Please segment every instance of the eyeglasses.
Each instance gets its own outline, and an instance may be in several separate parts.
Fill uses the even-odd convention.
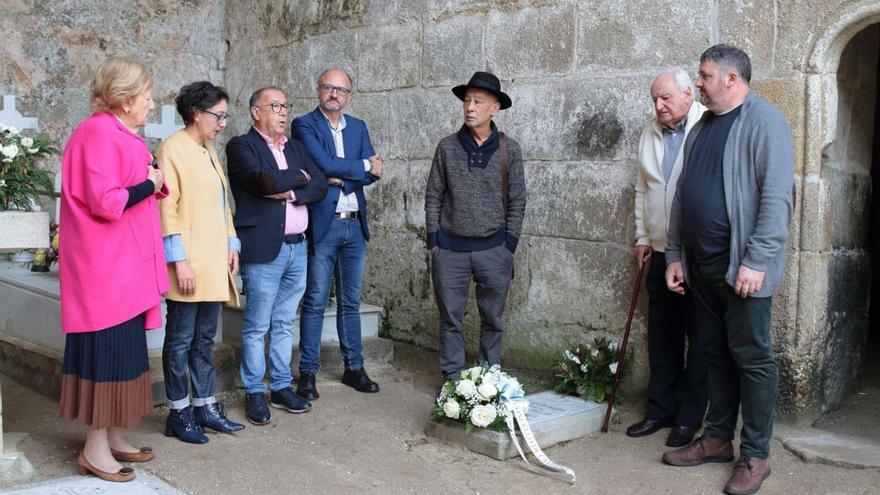
[[[328,84],[318,84],[318,88],[326,92],[331,93],[334,91],[341,95],[348,95],[352,93],[352,90],[348,88],[335,86]]]
[[[261,105],[255,105],[255,107],[260,107],[267,106],[271,108],[272,112],[277,113],[281,112],[282,108],[289,113],[292,109],[292,104],[282,104],[274,102],[270,103]]]
[[[202,110],[203,113],[206,113],[215,116],[219,124],[225,123],[229,123],[228,122],[230,118],[229,114],[219,114],[206,110]]]

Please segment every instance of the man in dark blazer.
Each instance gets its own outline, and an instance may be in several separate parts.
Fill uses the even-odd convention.
[[[296,311],[305,289],[307,264],[306,231],[309,219],[306,205],[317,203],[325,197],[327,190],[327,179],[320,167],[316,166],[300,143],[288,140],[285,135],[290,107],[283,92],[276,88],[263,88],[254,93],[249,102],[253,125],[248,133],[231,139],[226,148],[230,186],[236,205],[234,222],[242,247],[240,255],[246,300],[243,315],[241,377],[246,393],[246,416],[250,422],[260,425],[269,423],[270,415],[266,400],[264,337],[269,332],[271,406],[296,413],[309,411],[311,404],[293,391],[290,367]]]
[[[353,83],[349,75],[342,69],[335,68],[324,71],[319,78],[317,88],[319,106],[312,112],[294,119],[291,130],[294,139],[303,143],[310,156],[325,173],[331,186],[324,200],[311,207],[311,245],[313,252],[308,264],[308,279],[300,321],[300,354],[298,394],[311,401],[319,397],[315,382],[318,371],[323,317],[328,301],[331,278],[335,273],[337,308],[336,324],[345,370],[341,382],[361,392],[379,392],[379,386],[371,380],[364,369],[359,308],[366,247],[369,236],[363,187],[379,179],[383,172],[383,163],[374,151],[364,122],[341,112],[351,97]]]

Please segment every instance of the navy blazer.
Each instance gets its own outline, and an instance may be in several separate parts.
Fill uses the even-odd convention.
[[[275,259],[279,254],[284,235],[286,208],[286,201],[266,198],[265,195],[294,190],[297,205],[312,205],[325,198],[327,190],[327,180],[325,174],[311,159],[302,144],[294,140],[289,140],[283,150],[288,166],[288,170],[280,170],[266,141],[253,127],[248,133],[231,139],[226,145],[227,165],[230,187],[235,203],[234,225],[242,245],[240,259],[242,263],[266,263]],[[302,169],[310,175],[310,179],[303,174]]]
[[[342,132],[345,158],[338,158],[336,154],[336,145],[326,119],[318,107],[315,110],[292,121],[292,137],[304,145],[309,154],[327,176],[341,179],[345,182],[343,187],[330,187],[326,196],[321,202],[311,205],[311,215],[312,242],[318,242],[324,238],[333,219],[341,192],[348,194],[355,192],[358,201],[360,225],[365,239],[369,240],[366,205],[363,187],[377,181],[377,177],[364,171],[363,160],[375,155],[366,125],[362,120],[345,114],[346,126]]]

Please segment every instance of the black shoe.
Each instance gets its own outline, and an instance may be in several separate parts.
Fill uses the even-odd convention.
[[[374,393],[379,392],[379,385],[368,377],[368,376],[364,368],[354,370],[345,370],[342,379],[342,383],[351,387],[360,392],[369,393]]]
[[[221,403],[213,403],[203,406],[193,408],[193,416],[195,420],[203,429],[208,428],[215,431],[223,433],[232,433],[243,429],[244,425],[236,423],[227,419],[225,413],[225,409]]]
[[[200,426],[195,422],[190,407],[180,409],[171,409],[166,422],[165,435],[169,437],[175,437],[187,443],[202,444],[206,443],[210,440],[204,434]]]
[[[319,394],[316,388],[316,374],[311,372],[302,372],[298,381],[296,393],[306,400],[313,401],[319,398]]]
[[[699,428],[693,428],[685,426],[675,426],[671,431],[667,439],[666,446],[673,447],[683,447],[691,443]]]
[[[306,400],[296,394],[291,387],[287,387],[278,391],[271,391],[271,406],[277,408],[286,410],[292,413],[303,413],[308,412],[311,408],[311,404]]]
[[[264,425],[270,422],[270,412],[266,402],[265,393],[259,392],[257,393],[250,393],[246,394],[246,418],[252,423],[258,425]]]
[[[674,422],[670,420],[662,420],[650,418],[646,418],[641,421],[630,426],[626,431],[627,436],[634,437],[638,437],[650,435],[654,433],[660,429],[674,426]]]

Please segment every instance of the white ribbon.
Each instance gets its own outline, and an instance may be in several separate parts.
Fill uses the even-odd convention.
[[[520,456],[532,471],[545,476],[562,479],[574,485],[576,477],[574,471],[569,467],[555,463],[547,457],[538,444],[528,422],[525,411],[526,405],[525,401],[510,401],[508,405],[508,413],[505,418],[512,440]],[[514,427],[514,418],[518,425],[526,444],[537,459],[544,465],[546,469],[534,466],[529,462],[520,445]]]

